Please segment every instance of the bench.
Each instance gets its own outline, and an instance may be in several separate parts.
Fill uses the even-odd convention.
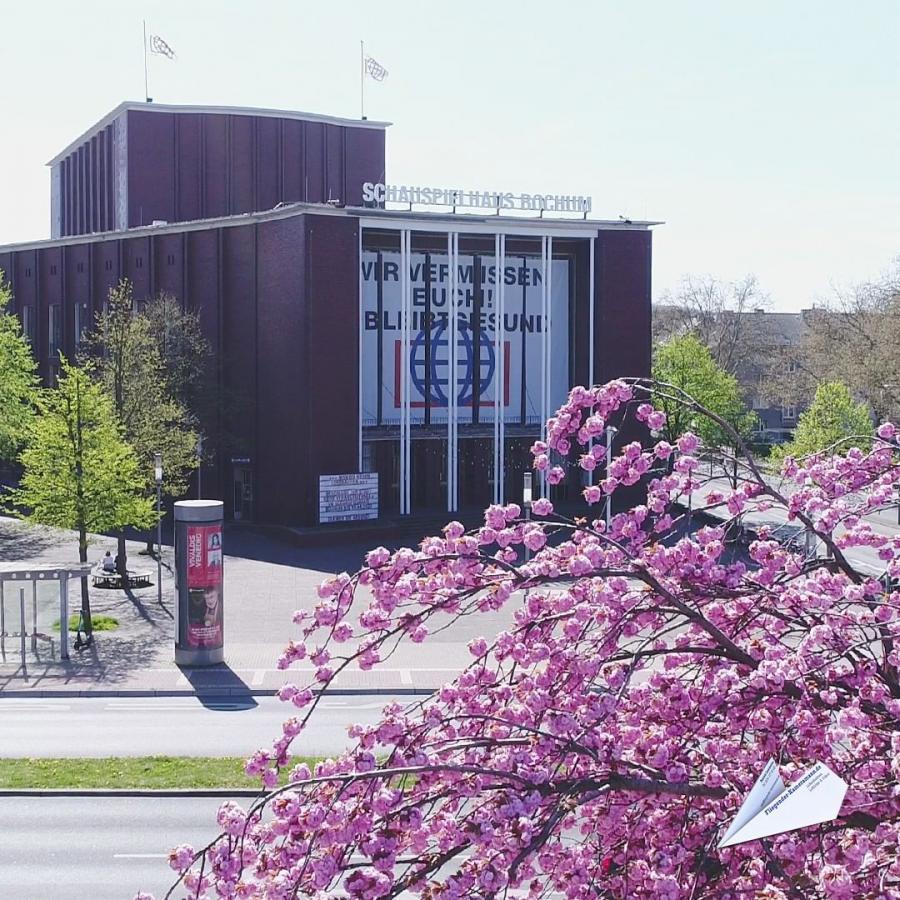
[[[102,565],[98,565],[91,574],[92,586],[103,588],[123,588],[122,577],[119,572],[111,572],[103,569]],[[127,570],[128,587],[139,588],[151,586],[152,573],[145,570]]]

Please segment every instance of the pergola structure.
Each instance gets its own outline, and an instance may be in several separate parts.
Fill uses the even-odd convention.
[[[37,567],[13,570],[0,570],[0,634],[6,635],[6,626],[5,595],[11,589],[19,588],[19,632],[23,667],[25,663],[26,641],[28,635],[26,621],[26,584],[30,583],[32,587],[32,627],[31,636],[33,644],[37,639],[37,587],[39,583],[55,581],[59,586],[60,634],[60,659],[69,660],[68,637],[68,586],[70,578],[88,577],[92,568],[89,563],[69,566]]]

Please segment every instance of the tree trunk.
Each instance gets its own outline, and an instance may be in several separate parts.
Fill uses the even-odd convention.
[[[127,564],[127,556],[126,541],[124,533],[119,533],[117,541],[117,555],[116,559],[117,567],[117,571],[121,578],[122,587],[127,589],[128,585]]]
[[[92,633],[91,613],[89,592],[88,577],[85,575],[80,578],[81,584],[81,609],[85,636],[90,637]],[[79,559],[81,563],[87,563],[87,540],[85,527],[79,528]],[[64,623],[63,627],[68,627],[68,623]]]

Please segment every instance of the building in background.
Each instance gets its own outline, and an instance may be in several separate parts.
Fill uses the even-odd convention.
[[[572,385],[650,373],[651,222],[590,219],[588,198],[385,185],[385,123],[271,110],[124,103],[51,160],[51,240],[0,246],[0,266],[13,287],[15,305],[47,381],[54,379],[57,350],[71,356],[114,285],[127,277],[139,300],[166,291],[197,312],[214,351],[217,385],[227,403],[206,437],[211,456],[202,473],[204,494],[224,499],[229,518],[306,525],[349,518],[458,510],[521,497],[523,471],[530,467],[529,448]],[[581,490],[578,478],[552,490],[562,499]]]
[[[754,438],[762,443],[779,444],[791,440],[800,414],[808,407],[808,400],[803,392],[792,385],[799,370],[801,347],[805,333],[805,310],[798,313],[772,312],[759,309],[742,314],[746,317],[745,327],[756,350],[742,358],[735,373],[744,390],[747,401],[757,418],[757,427]]]
[[[715,363],[738,380],[747,408],[755,412],[756,422],[753,436],[756,441],[767,444],[782,443],[791,439],[800,413],[805,410],[810,399],[808,381],[801,371],[809,310],[798,313],[771,312],[761,307],[751,307],[747,301],[757,289],[755,278],[749,277],[732,285],[707,277],[694,281],[686,280],[687,286],[676,300],[657,304],[653,311],[654,340],[658,344],[684,334],[692,333],[708,347]]]

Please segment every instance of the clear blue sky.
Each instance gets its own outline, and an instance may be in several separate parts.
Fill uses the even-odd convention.
[[[151,93],[159,102],[253,105],[359,116],[359,39],[390,72],[386,82],[368,85],[367,115],[395,123],[388,133],[389,181],[519,191],[593,194],[595,216],[664,219],[655,234],[654,293],[657,297],[689,272],[736,278],[754,271],[779,309],[797,309],[828,293],[830,285],[877,276],[900,252],[900,78],[896,61],[900,4],[891,0],[758,0],[752,4],[689,0],[535,2],[519,0],[437,3],[255,0],[33,2],[3,3],[0,48],[2,104],[0,243],[45,237],[49,234],[48,159],[119,101],[143,98],[142,17],[177,51],[176,63],[154,58]]]

